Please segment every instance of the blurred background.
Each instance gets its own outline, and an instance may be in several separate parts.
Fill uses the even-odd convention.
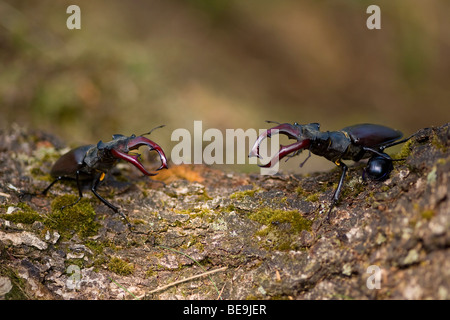
[[[172,131],[178,128],[185,128],[193,132],[193,120],[203,120],[203,131],[209,128],[228,129],[269,128],[264,120],[305,123],[320,122],[322,130],[336,130],[352,124],[367,122],[383,124],[399,129],[408,135],[423,127],[442,125],[450,120],[450,0],[399,0],[393,1],[333,0],[271,0],[137,0],[130,2],[114,0],[79,1],[40,1],[0,0],[0,126],[5,129],[15,123],[34,129],[43,129],[58,136],[70,146],[110,140],[113,133],[141,134],[160,124],[167,126],[152,133],[151,139],[160,144],[168,156],[175,143],[170,138]],[[366,27],[367,7],[375,3],[381,7],[381,30],[370,30]],[[70,30],[66,28],[67,8],[71,3],[81,7],[81,30]],[[324,170],[334,165],[313,156],[300,172]],[[282,165],[285,170],[295,170],[306,155]],[[238,171],[258,171],[257,166],[235,165],[227,169]]]

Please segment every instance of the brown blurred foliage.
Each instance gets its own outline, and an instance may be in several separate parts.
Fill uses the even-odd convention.
[[[109,139],[113,133],[140,134],[160,124],[166,124],[165,128],[154,132],[151,137],[165,148],[168,154],[175,143],[170,140],[172,130],[179,128],[193,129],[193,120],[203,120],[203,128],[266,128],[265,120],[306,123],[321,122],[323,130],[335,130],[348,125],[361,122],[380,123],[394,127],[410,134],[423,127],[449,122],[450,80],[450,2],[445,0],[417,0],[377,1],[343,0],[329,1],[269,0],[195,0],[137,1],[127,2],[114,0],[82,1],[27,1],[8,0],[0,2],[0,106],[2,127],[15,123],[56,133],[71,145]],[[72,3],[81,7],[81,30],[69,30],[66,26],[66,9]],[[368,30],[366,9],[372,3],[381,7],[381,30]],[[304,170],[314,168],[309,161]]]

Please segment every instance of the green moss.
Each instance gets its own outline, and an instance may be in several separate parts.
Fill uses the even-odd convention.
[[[309,193],[300,186],[298,186],[295,190],[296,193],[300,196],[305,196],[305,198],[308,194]]]
[[[309,231],[313,222],[305,218],[297,211],[293,210],[287,211],[277,209],[261,208],[255,212],[249,214],[250,219],[258,222],[271,228],[278,224],[283,223],[289,223],[293,232],[298,232],[305,230]]]
[[[316,202],[319,201],[319,196],[316,192],[315,194],[312,194],[306,197],[306,201],[312,202]]]
[[[422,218],[425,218],[423,219],[429,220],[435,215],[435,211],[431,209],[425,209],[427,210],[423,210],[421,213]]]
[[[81,269],[83,269],[85,267],[85,263],[84,259],[80,258],[75,258],[71,259],[68,259],[64,261],[64,262],[66,269],[70,266],[73,265],[79,267]]]
[[[224,208],[224,212],[230,212],[237,211],[237,209],[235,205],[234,204],[230,204],[228,205]]]
[[[364,191],[366,187],[364,183],[360,182],[360,180],[355,178],[351,178],[346,184],[345,183],[341,191],[340,199],[350,198],[354,198],[358,196],[360,193]],[[334,187],[335,191],[337,187],[337,184],[335,189]]]
[[[145,220],[141,219],[134,219],[130,222],[134,225],[142,225],[146,224]]]
[[[16,207],[20,209],[10,214],[2,215],[2,218],[9,221],[16,223],[32,224],[36,221],[42,221],[45,219],[44,218],[31,208],[31,207],[24,203],[19,203],[13,207]]]
[[[52,203],[52,213],[46,217],[41,215],[25,203],[19,203],[13,206],[20,209],[12,213],[2,215],[2,218],[15,223],[32,224],[37,221],[42,222],[46,227],[58,230],[61,235],[69,237],[74,233],[78,233],[80,236],[85,237],[96,234],[99,226],[95,219],[96,214],[91,205],[89,199],[82,199],[76,204],[71,206],[79,197],[72,195],[66,195],[55,199]],[[61,210],[62,206],[65,209]]]
[[[34,178],[38,177],[45,176],[44,172],[40,169],[42,168],[32,168],[30,171],[30,172]]]
[[[203,243],[199,241],[197,241],[194,243],[194,247],[198,249],[200,251],[198,252],[203,252],[205,249]],[[197,238],[196,240],[198,240]]]
[[[109,246],[104,242],[91,240],[88,240],[83,243],[97,255],[103,253],[104,248]]]
[[[447,147],[444,141],[442,141],[438,135],[434,134],[431,140],[431,144],[436,148],[442,152],[444,153],[447,152]]]
[[[131,275],[134,271],[134,265],[123,260],[117,257],[112,257],[108,264],[108,270],[109,270],[119,275],[124,275],[122,276]]]
[[[201,201],[205,202],[209,200],[210,200],[214,199],[208,195],[206,191],[207,190],[203,190],[203,193],[200,194],[198,200]]]
[[[230,199],[242,200],[243,199],[248,196],[250,197],[254,197],[256,191],[258,191],[258,189],[251,189],[253,190],[238,191],[230,195]]]
[[[105,256],[101,255],[93,261],[92,265],[89,267],[93,266],[94,267],[94,271],[97,272],[104,269],[104,267],[108,262],[107,258]]]
[[[5,266],[0,266],[0,276],[4,277],[8,277],[11,282],[12,286],[11,290],[5,295],[5,300],[28,300],[30,299],[25,292],[25,288],[26,284],[24,280],[20,277],[17,274],[14,270],[9,268]]]
[[[193,219],[199,217],[203,219],[207,219],[211,223],[215,217],[214,212],[209,209],[203,208],[195,208],[191,209],[185,209],[181,210],[177,209],[173,209],[173,211],[177,214],[189,215],[189,219]],[[180,227],[184,227],[184,223],[180,221],[176,220],[174,223],[175,225]]]
[[[33,152],[34,157],[38,160],[42,162],[54,162],[62,155],[57,151],[56,151],[54,147],[45,147],[41,146]]]
[[[311,202],[315,202],[319,201],[319,194],[323,192],[323,186],[321,186],[321,190],[318,190],[320,191],[314,193],[306,190],[304,189],[300,186],[298,186],[295,190],[298,195],[303,198],[307,201]]]
[[[157,273],[154,269],[155,268],[151,267],[145,272],[145,279],[151,278],[152,277],[158,274]]]
[[[414,142],[411,139],[404,143],[404,144],[400,150],[397,154],[393,156],[393,159],[406,159],[411,153],[411,144]]]
[[[310,231],[313,221],[304,218],[299,212],[294,210],[290,211],[285,211],[277,209],[275,210],[267,208],[261,208],[255,212],[248,214],[249,219],[262,223],[263,227],[255,233],[261,238],[262,245],[268,249],[272,249],[285,251],[294,249],[298,249],[296,242],[297,237],[303,230]]]
[[[82,198],[78,203],[74,204],[78,198],[76,195],[65,195],[55,199],[51,204],[52,212],[44,223],[49,227],[58,230],[61,235],[69,237],[75,233],[76,233],[83,237],[95,235],[98,231],[99,225],[95,220],[96,214],[88,198]]]

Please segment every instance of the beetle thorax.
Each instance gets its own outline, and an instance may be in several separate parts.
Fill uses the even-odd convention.
[[[334,162],[342,158],[347,153],[348,149],[351,144],[350,140],[345,136],[345,134],[339,131],[335,131],[331,132],[327,131],[328,132],[319,132],[314,139],[312,139],[310,147],[310,151],[315,154],[324,157],[329,160]]]
[[[86,168],[90,173],[94,171],[100,171],[105,173],[111,169],[115,164],[119,160],[111,155],[110,150],[104,149],[100,150],[96,147],[92,147],[94,148],[89,149],[84,159],[84,163],[86,164]]]

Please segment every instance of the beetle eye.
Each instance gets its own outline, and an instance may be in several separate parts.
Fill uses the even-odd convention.
[[[105,148],[106,144],[101,141],[103,140],[100,140],[97,144],[97,149],[98,149],[100,150]]]

